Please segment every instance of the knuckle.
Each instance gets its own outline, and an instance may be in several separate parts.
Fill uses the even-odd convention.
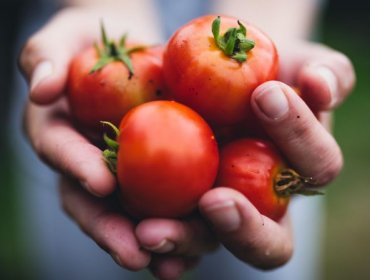
[[[344,54],[338,51],[334,51],[332,54],[332,60],[340,67],[341,67],[345,69],[351,69],[352,65],[352,64],[349,58]]]
[[[293,240],[286,240],[282,243],[279,243],[278,246],[271,248],[267,248],[261,251],[260,244],[261,240],[259,241],[256,240],[256,242],[250,242],[248,245],[242,246],[241,250],[245,251],[241,254],[245,256],[241,258],[241,259],[255,267],[265,271],[275,269],[282,266],[288,262],[291,258],[293,254],[294,249]]]
[[[91,218],[90,222],[86,225],[80,225],[82,230],[90,236],[97,244],[100,247],[105,251],[109,251],[107,240],[109,237],[107,234],[112,227],[114,222],[112,218],[104,211],[103,211]]]
[[[352,63],[348,56],[338,51],[334,51],[331,58],[334,63],[336,68],[341,70],[341,72],[345,75],[339,79],[342,85],[342,90],[346,93],[350,92],[353,88],[356,80],[354,68]]]
[[[120,238],[124,238],[121,240],[123,243],[125,238],[123,233],[118,233],[119,224],[122,222],[122,218],[118,214],[110,212],[104,210],[94,217],[94,223],[93,221],[88,229],[87,227],[87,231],[97,244],[101,248],[112,256],[116,261],[118,257],[118,264],[123,267],[132,271],[138,271],[144,268],[148,263],[148,259],[136,251],[136,248],[132,248],[129,246],[117,247],[120,246],[116,243]]]
[[[332,137],[328,135],[318,141],[317,136],[322,135],[319,128],[312,123],[309,119],[305,120],[301,119],[302,121],[298,124],[292,126],[287,135],[285,143],[289,143],[290,146],[303,148],[304,147],[310,147],[309,149],[316,152],[311,155],[307,155],[311,160],[316,162],[316,164],[304,167],[310,169],[309,174],[304,174],[307,176],[312,177],[316,185],[322,186],[334,180],[339,174],[343,167],[343,156],[341,150],[338,145]]]
[[[70,217],[72,217],[72,213],[69,206],[68,201],[68,197],[66,187],[63,183],[64,182],[61,182],[59,188],[59,198],[61,207],[66,214]]]
[[[315,176],[314,180],[316,181],[318,185],[324,185],[329,183],[335,179],[339,174],[341,171],[343,167],[343,157],[339,147],[337,147],[331,152],[325,152],[323,148],[322,151],[318,151],[320,152],[324,155],[323,158],[322,164],[318,167],[321,169],[317,171],[317,176]]]
[[[289,262],[289,261],[292,257],[293,253],[293,246],[291,245],[286,245],[288,246],[284,246],[276,257],[270,258],[269,257],[265,255],[266,259],[259,263],[255,264],[255,267],[259,268],[259,269],[267,271],[275,269],[280,267],[284,265]]]
[[[23,47],[19,56],[18,63],[20,69],[26,76],[27,78],[30,75],[34,65],[41,59],[40,56],[40,50],[41,46],[40,41],[37,35],[34,35],[27,40]]]
[[[299,144],[296,142],[308,141],[311,139],[312,135],[312,129],[313,125],[311,120],[301,118],[299,122],[295,122],[290,125],[290,128],[287,133],[288,133],[286,139],[287,143],[292,143],[292,145],[299,146],[294,144]]]

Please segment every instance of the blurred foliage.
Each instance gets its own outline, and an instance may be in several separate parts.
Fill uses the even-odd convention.
[[[20,231],[18,215],[19,213],[17,209],[18,205],[16,198],[17,196],[17,189],[15,183],[15,171],[11,155],[8,149],[4,149],[4,152],[1,153],[0,168],[0,185],[1,189],[0,200],[0,279],[8,280],[9,279],[15,280],[16,279],[24,279],[25,272],[22,268],[25,263],[23,257],[23,249],[19,241],[20,239]]]
[[[346,1],[332,1],[328,8],[324,26],[324,43],[346,54],[352,60],[357,76],[357,83],[354,91],[347,101],[337,110],[335,117],[335,136],[342,148],[345,161],[345,166],[341,175],[329,189],[327,196],[328,200],[325,250],[326,254],[324,267],[326,271],[325,279],[369,279],[370,271],[368,253],[370,249],[370,220],[366,215],[370,210],[370,124],[370,112],[369,108],[370,100],[370,82],[369,78],[370,68],[370,20],[366,1],[355,0],[350,3]]]

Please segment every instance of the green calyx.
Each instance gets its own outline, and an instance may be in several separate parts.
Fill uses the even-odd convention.
[[[132,53],[144,50],[146,48],[143,46],[138,46],[126,49],[126,44],[127,34],[123,35],[118,43],[118,45],[114,40],[109,40],[106,34],[105,29],[103,23],[101,23],[101,34],[103,47],[99,47],[98,44],[95,44],[95,48],[99,56],[99,59],[90,71],[91,74],[101,69],[108,64],[112,62],[117,61],[122,62],[127,68],[129,72],[129,79],[131,79],[134,74],[134,70],[132,64],[130,56]]]
[[[295,171],[291,169],[287,168],[282,170],[277,174],[274,184],[275,190],[279,196],[285,197],[290,196],[294,194],[298,194],[307,196],[318,195],[323,195],[323,193],[314,188],[315,184],[312,178],[302,177]]]
[[[118,128],[113,124],[109,122],[105,121],[100,122],[104,125],[108,125],[112,130],[114,134],[115,138],[115,139],[110,138],[105,132],[103,136],[104,141],[108,148],[103,151],[103,157],[109,168],[113,174],[117,174],[117,155],[119,147],[119,143],[117,141],[119,134],[120,133]]]
[[[212,23],[212,31],[217,47],[222,50],[224,54],[232,58],[241,63],[247,61],[247,53],[255,47],[255,42],[247,38],[247,31],[245,26],[238,20],[239,28],[229,28],[224,35],[220,35],[220,31],[221,19],[219,15]]]

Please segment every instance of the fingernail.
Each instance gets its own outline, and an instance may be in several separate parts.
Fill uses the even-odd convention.
[[[30,86],[31,92],[35,91],[34,90],[40,82],[49,77],[52,73],[53,69],[52,64],[50,61],[46,60],[39,63],[34,70],[32,76]]]
[[[256,103],[260,110],[266,117],[271,119],[276,120],[284,116],[288,112],[289,108],[288,100],[279,85],[273,85],[275,86],[268,87],[262,90],[256,97]]]
[[[112,254],[112,257],[117,264],[121,266],[122,266],[122,263],[120,258],[118,254]]]
[[[229,232],[237,230],[241,224],[241,220],[239,212],[234,201],[230,200],[226,201],[223,201],[205,208],[206,216],[216,229],[225,232]]]
[[[338,83],[337,79],[332,70],[325,66],[318,66],[316,70],[316,71],[326,83],[329,89],[331,96],[331,104],[329,105],[335,105],[337,102],[337,97]]]
[[[158,244],[154,246],[145,246],[145,250],[146,249],[153,252],[158,253],[167,253],[174,250],[175,246],[176,245],[172,242],[166,239],[164,239]]]
[[[86,190],[90,193],[97,197],[102,197],[104,196],[98,193],[94,190],[91,188],[90,184],[86,181],[80,181],[80,183],[83,187]]]

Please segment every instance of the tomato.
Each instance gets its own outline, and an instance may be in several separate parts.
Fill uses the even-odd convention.
[[[225,16],[218,18],[212,15],[207,15],[194,20],[177,30],[170,39],[165,48],[163,62],[164,77],[168,88],[167,98],[176,100],[187,105],[195,110],[213,125],[232,125],[247,120],[251,110],[250,105],[250,95],[257,86],[266,81],[276,79],[278,68],[278,55],[274,43],[261,31],[253,25],[241,22],[234,18]],[[235,36],[234,42],[228,44],[228,38]],[[221,47],[226,45],[232,45],[233,49],[226,47],[227,51]],[[214,23],[215,17],[218,22]],[[223,36],[219,34],[227,33]]]
[[[225,145],[220,152],[220,165],[216,185],[229,187],[237,190],[245,195],[262,214],[272,219],[277,221],[285,214],[290,199],[288,194],[279,194],[277,190],[280,187],[284,191],[284,185],[277,185],[280,183],[288,183],[283,181],[277,182],[283,177],[284,173],[291,172],[291,179],[295,179],[293,172],[286,168],[285,164],[278,152],[270,142],[251,138],[243,138]]]
[[[120,194],[123,207],[132,215],[136,217],[182,217],[192,212],[196,207],[201,196],[213,186],[217,173],[219,159],[218,146],[212,131],[206,122],[197,113],[186,106],[173,101],[154,101],[137,106],[128,112],[120,124],[118,142],[119,146],[117,158],[117,176],[120,187]]]
[[[100,121],[108,121],[118,126],[122,118],[131,108],[145,102],[154,100],[161,99],[164,86],[162,68],[162,59],[163,47],[159,46],[155,47],[142,47],[142,45],[130,43],[127,44],[108,42],[103,32],[103,49],[98,50],[93,47],[84,50],[73,59],[70,66],[67,87],[68,97],[72,115],[76,123],[84,130],[95,132],[100,132]]]
[[[213,127],[214,132],[217,140],[219,144],[225,144],[240,138],[251,137],[262,139],[270,139],[260,122],[254,114],[251,114],[248,122],[243,122],[231,125],[222,126],[218,125]]]

